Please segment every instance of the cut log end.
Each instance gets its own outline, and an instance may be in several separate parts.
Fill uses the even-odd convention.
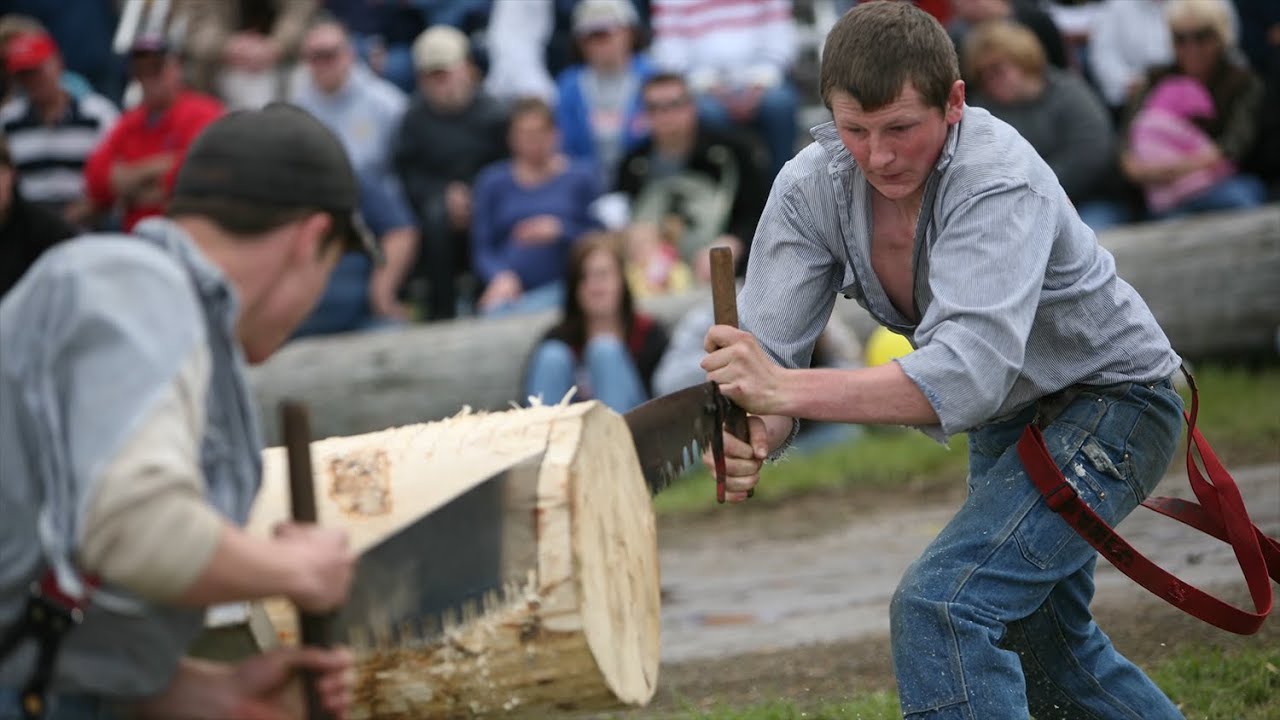
[[[423,642],[407,637],[349,637],[357,658],[356,719],[394,719],[490,715],[544,716],[551,711],[599,709],[648,703],[656,690],[660,645],[660,602],[655,519],[629,432],[622,418],[601,404],[591,402],[458,416],[441,421],[345,438],[330,438],[313,444],[320,523],[347,528],[354,546],[362,552],[521,459],[544,452],[538,471],[533,544],[537,555],[527,579],[462,608],[444,631]],[[283,458],[275,447],[265,454],[264,486],[250,521],[251,531],[262,533],[287,516]],[[277,600],[264,605],[283,643],[296,643],[296,620],[288,604]]]

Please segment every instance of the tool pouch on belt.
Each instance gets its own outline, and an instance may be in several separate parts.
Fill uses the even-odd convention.
[[[1257,632],[1272,609],[1272,590],[1268,576],[1280,583],[1280,542],[1265,535],[1251,521],[1235,482],[1196,427],[1198,410],[1198,391],[1193,376],[1183,367],[1192,395],[1191,410],[1183,414],[1189,428],[1186,462],[1189,481],[1199,503],[1164,497],[1149,497],[1142,505],[1231,544],[1243,572],[1256,611],[1250,612],[1229,605],[1163,570],[1127,543],[1080,498],[1051,457],[1042,434],[1040,417],[1026,427],[1016,447],[1021,461],[1050,508],[1057,513],[1096,550],[1123,573],[1169,603],[1199,619],[1227,631],[1245,635]],[[1054,407],[1060,412],[1065,406],[1055,397],[1049,399],[1044,415],[1055,416]],[[1201,472],[1193,457],[1193,447],[1199,453],[1209,479]]]
[[[32,720],[44,717],[47,707],[47,690],[52,677],[58,652],[67,633],[82,621],[87,604],[87,599],[76,600],[61,592],[52,571],[46,571],[41,579],[32,583],[24,611],[17,624],[0,635],[0,659],[10,656],[26,639],[37,643],[37,660],[30,677],[20,692],[20,701],[23,717]]]

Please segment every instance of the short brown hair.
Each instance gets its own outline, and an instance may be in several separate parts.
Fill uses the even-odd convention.
[[[165,214],[172,218],[187,216],[202,217],[230,235],[245,238],[252,238],[263,235],[316,213],[329,212],[318,208],[286,207],[227,197],[176,197],[168,203]],[[331,230],[319,246],[322,253],[334,242],[343,243],[343,251],[355,251],[355,241],[341,237]]]
[[[512,104],[509,115],[509,121],[513,126],[516,120],[526,115],[540,115],[550,127],[556,127],[556,120],[554,110],[545,100],[535,96],[521,97]]]
[[[1005,20],[982,22],[971,32],[965,42],[964,51],[966,77],[981,84],[980,70],[994,56],[1007,59],[1027,74],[1037,77],[1043,76],[1047,61],[1045,52],[1039,40],[1033,32],[1021,24]]]
[[[936,19],[911,3],[897,0],[878,0],[857,5],[838,20],[829,33],[824,46],[820,74],[820,93],[826,106],[831,108],[831,94],[836,91],[846,92],[867,111],[874,111],[891,103],[899,97],[908,81],[916,88],[926,105],[945,109],[952,85],[961,78],[955,47],[946,31]]]

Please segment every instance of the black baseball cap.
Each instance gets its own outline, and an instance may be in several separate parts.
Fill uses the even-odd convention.
[[[343,145],[332,131],[301,107],[277,101],[257,110],[239,110],[226,113],[203,129],[189,148],[177,175],[168,214],[197,213],[211,201],[233,199],[282,208],[313,209],[329,213],[337,224],[335,231],[342,236],[347,250],[363,252],[381,264],[383,258],[380,249],[361,218],[358,203],[359,196],[356,175]]]

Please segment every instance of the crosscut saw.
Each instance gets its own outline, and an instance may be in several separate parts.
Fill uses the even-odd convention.
[[[689,468],[709,446],[712,452],[715,469],[717,502],[725,502],[725,464],[722,432],[726,430],[739,439],[748,440],[747,413],[721,393],[716,383],[708,381],[645,402],[623,415],[631,431],[645,481],[653,494],[660,492]],[[715,324],[738,327],[733,257],[729,248],[720,247],[711,249],[712,291]]]

